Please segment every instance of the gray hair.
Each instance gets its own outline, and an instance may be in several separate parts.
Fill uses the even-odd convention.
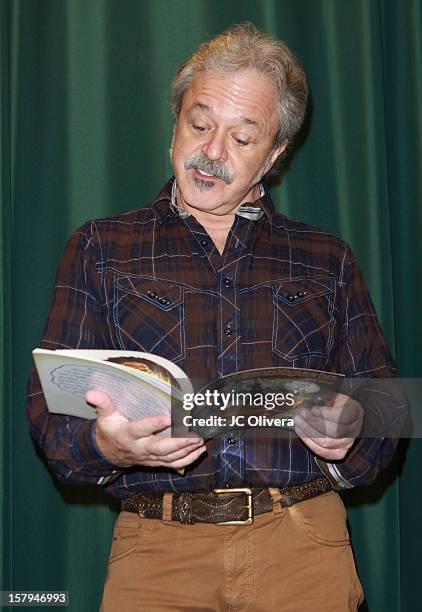
[[[180,111],[184,94],[190,86],[197,73],[206,70],[212,70],[225,74],[230,74],[252,68],[269,77],[274,84],[278,101],[279,128],[274,145],[279,146],[286,140],[291,141],[302,125],[305,114],[308,95],[308,89],[304,71],[300,63],[284,43],[260,31],[251,22],[234,25],[219,35],[200,45],[190,58],[184,61],[177,69],[172,88],[172,109],[176,120]]]

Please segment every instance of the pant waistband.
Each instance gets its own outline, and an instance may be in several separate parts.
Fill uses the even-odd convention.
[[[216,489],[209,493],[188,493],[139,492],[123,500],[121,506],[121,511],[134,512],[145,518],[178,521],[184,524],[205,523],[228,524],[250,524],[254,521],[252,516],[272,511],[275,506],[287,507],[305,500],[330,491],[333,487],[325,477],[319,477],[309,482],[280,488],[236,488]]]

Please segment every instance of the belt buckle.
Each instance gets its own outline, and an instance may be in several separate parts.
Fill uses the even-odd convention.
[[[251,525],[254,519],[253,516],[253,508],[252,493],[253,493],[251,488],[225,488],[223,489],[214,489],[212,493],[219,494],[227,494],[239,492],[246,494],[246,504],[245,508],[247,509],[248,517],[244,520],[237,520],[214,523],[217,525]]]

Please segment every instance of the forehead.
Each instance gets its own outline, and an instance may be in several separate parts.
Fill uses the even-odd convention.
[[[278,125],[277,104],[275,88],[271,80],[265,75],[253,69],[247,70],[228,75],[213,71],[202,71],[195,76],[183,99],[182,111],[186,112],[201,111],[217,119],[253,125],[257,126],[259,130],[272,129]]]

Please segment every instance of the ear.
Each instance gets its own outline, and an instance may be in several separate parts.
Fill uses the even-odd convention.
[[[288,145],[288,139],[286,138],[283,142],[272,151],[268,159],[265,171],[265,173],[269,172],[272,167],[279,156],[284,152]]]
[[[173,150],[176,132],[176,123],[175,121],[173,128],[171,142],[169,150],[170,162],[172,163],[173,154]]]

